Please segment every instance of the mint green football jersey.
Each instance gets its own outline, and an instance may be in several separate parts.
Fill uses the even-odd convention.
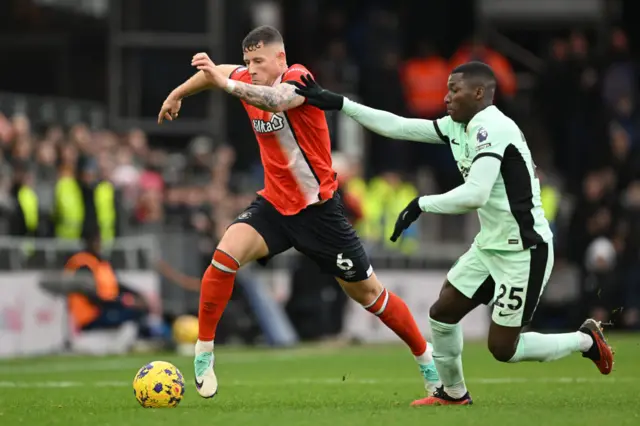
[[[500,160],[500,173],[492,189],[487,203],[478,210],[481,229],[475,240],[479,249],[490,250],[517,251],[527,249],[541,242],[549,242],[553,236],[542,207],[539,182],[530,150],[523,134],[515,122],[505,115],[496,106],[491,106],[476,114],[467,125],[454,122],[449,116],[433,121],[436,133],[442,141],[449,144],[458,167],[465,180],[474,161],[485,156],[490,156]]]

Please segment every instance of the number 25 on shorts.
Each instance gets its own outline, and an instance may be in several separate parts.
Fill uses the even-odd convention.
[[[525,289],[521,287],[510,287],[508,288],[505,284],[501,284],[498,291],[498,295],[494,303],[495,306],[501,309],[508,309],[515,312],[522,308],[524,302],[523,299],[524,291]]]

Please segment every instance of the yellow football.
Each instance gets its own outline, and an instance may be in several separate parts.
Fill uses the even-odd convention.
[[[137,373],[133,381],[134,394],[140,405],[145,408],[157,408],[176,407],[182,399],[185,391],[184,379],[178,368],[169,362],[161,361],[153,361],[142,367]]]

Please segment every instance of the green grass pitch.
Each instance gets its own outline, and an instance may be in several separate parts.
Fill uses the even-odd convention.
[[[463,358],[468,386],[475,403],[469,407],[409,407],[411,401],[424,395],[421,378],[409,352],[401,346],[365,346],[336,349],[305,347],[287,350],[242,349],[220,348],[216,351],[217,374],[220,381],[219,394],[210,401],[197,396],[193,382],[192,359],[170,354],[96,358],[74,357],[51,357],[0,361],[0,425],[84,425],[101,426],[278,425],[376,426],[399,425],[489,425],[514,426],[577,425],[640,425],[640,336],[616,336],[610,340],[617,352],[615,369],[610,376],[601,376],[593,364],[577,355],[552,363],[501,364],[493,360],[483,344],[467,342]],[[143,409],[136,403],[131,385],[134,374],[144,363],[158,359],[174,362],[185,376],[187,388],[181,404],[175,409]]]

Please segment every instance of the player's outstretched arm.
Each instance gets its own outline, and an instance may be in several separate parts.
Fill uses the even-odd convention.
[[[480,154],[475,158],[468,175],[465,183],[444,194],[432,195],[420,197],[419,201],[419,205],[422,211],[439,214],[460,214],[481,208],[485,205],[489,198],[491,191],[500,172],[501,162],[501,158],[497,155],[486,155]]]
[[[162,106],[158,116],[158,123],[161,124],[165,119],[170,121],[177,118],[181,105],[181,101],[186,97],[194,95],[202,91],[215,87],[209,80],[203,71],[199,71],[173,90],[167,97]],[[217,70],[226,75],[230,75],[239,65],[235,65],[224,64],[215,66]]]
[[[342,95],[335,93],[321,87],[309,74],[301,77],[302,83],[294,83],[297,87],[296,93],[306,98],[309,104],[324,110],[340,110],[347,115],[369,130],[386,137],[397,139],[433,143],[444,143],[444,137],[438,133],[437,125],[431,120],[405,118],[388,112],[371,108],[350,100]]]
[[[373,132],[392,139],[432,143],[441,144],[445,143],[438,134],[433,120],[405,118],[386,111],[375,109],[358,103],[345,98],[341,111],[366,128]]]
[[[174,89],[169,96],[178,99],[182,99],[186,97],[194,95],[205,90],[214,88],[215,86],[207,77],[204,71],[199,71],[179,86]],[[238,65],[221,64],[223,65],[216,65],[215,69],[224,75],[228,76],[240,66]]]

